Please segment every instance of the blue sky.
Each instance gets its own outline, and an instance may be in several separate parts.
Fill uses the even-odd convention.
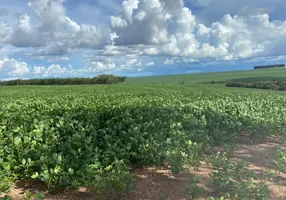
[[[144,0],[0,0],[0,79],[59,77],[91,77],[99,74],[108,73],[129,76],[141,76],[184,73],[192,73],[252,69],[254,65],[281,63],[286,63],[286,23],[285,0]]]

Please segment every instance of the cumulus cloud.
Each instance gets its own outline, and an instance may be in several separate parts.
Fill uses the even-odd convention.
[[[220,20],[211,24],[211,26],[199,23],[195,16],[190,9],[185,6],[183,0],[127,0],[123,1],[121,11],[115,16],[110,17],[111,31],[107,28],[100,28],[93,25],[85,24],[78,24],[66,15],[66,9],[63,4],[64,0],[33,0],[27,4],[40,22],[36,23],[26,14],[19,15],[18,22],[14,27],[7,24],[0,24],[0,42],[13,44],[18,47],[41,47],[33,54],[38,56],[53,55],[64,55],[69,53],[73,49],[83,48],[94,49],[101,49],[100,54],[109,55],[123,55],[131,53],[138,55],[160,56],[191,57],[195,59],[201,59],[212,58],[216,60],[226,60],[245,59],[257,56],[266,55],[280,51],[283,49],[281,42],[286,37],[286,21],[270,21],[269,14],[262,12],[254,12],[243,15],[236,15],[232,16],[227,14]],[[210,4],[213,0],[191,0],[189,2],[203,6]]]
[[[0,78],[14,77],[23,76],[29,73],[29,69],[26,63],[24,62],[18,62],[18,61],[14,59],[10,59],[6,58],[4,60],[0,60]]]
[[[4,44],[0,46],[0,60],[4,60],[6,58],[12,57],[13,55],[17,53],[20,54],[21,52],[25,52],[25,50],[24,49],[20,49],[15,47],[11,45],[6,45]]]
[[[149,44],[157,44],[166,43],[169,41],[169,37],[167,29],[167,21],[171,18],[171,14],[162,9],[163,5],[159,0],[127,0],[122,2],[122,12],[117,16],[111,16],[111,25],[113,30],[117,33],[118,37],[114,39],[116,45]],[[168,6],[168,2],[172,1],[166,1],[166,7]]]
[[[64,0],[32,0],[32,1],[28,3],[28,5],[38,17],[41,21],[42,23],[40,27],[38,28],[44,32],[55,31],[59,31],[61,27],[65,22],[66,24],[65,8],[63,5]]]
[[[0,80],[15,79],[20,78],[24,79],[29,78],[36,78],[59,77],[88,77],[97,75],[105,72],[109,72],[116,69],[116,63],[100,62],[91,62],[86,66],[82,68],[75,68],[70,65],[66,67],[62,66],[58,64],[52,64],[46,67],[44,66],[30,66],[25,62],[21,62],[15,59],[10,59],[6,58],[0,61]]]
[[[109,44],[109,30],[105,29],[98,28],[95,26],[86,24],[82,24],[80,27],[80,31],[77,31],[76,35],[70,40],[69,44],[71,47],[72,48],[88,48],[92,49],[103,48],[108,42]]]
[[[0,22],[0,43],[4,43],[8,41],[9,41],[12,31],[11,27],[8,25],[10,24],[4,23],[1,24]]]
[[[71,67],[72,66],[66,67],[61,67],[61,66],[57,64],[53,64],[48,67],[41,66],[37,66],[31,67],[25,62],[21,62],[15,59],[10,59],[6,58],[2,60],[0,60],[0,79],[8,79],[19,78],[40,77],[59,77],[65,75],[73,75],[76,70]]]
[[[116,68],[116,64],[115,63],[111,63],[95,62],[90,62],[87,67],[84,68],[84,71],[89,72],[93,72],[97,73],[108,72],[115,69]]]
[[[234,60],[251,58],[257,56],[264,56],[281,51],[283,42],[286,35],[286,21],[270,21],[269,14],[259,10],[245,15],[233,15],[227,14],[219,21],[213,23],[209,26],[198,22],[195,16],[189,8],[185,7],[181,0],[127,0],[122,3],[122,12],[117,16],[111,16],[112,31],[118,36],[114,39],[115,45],[125,46],[128,45],[142,45],[146,46],[153,45],[157,45],[154,47],[148,47],[140,50],[141,54],[146,55],[162,55],[174,57],[191,57],[195,59]],[[194,3],[206,6],[212,2],[211,0],[197,0],[192,2]],[[118,49],[117,54],[120,54],[120,49]]]
[[[66,10],[63,4],[64,0],[33,0],[27,4],[36,17],[37,18],[32,20],[30,16],[26,14],[22,14],[18,15],[18,21],[16,25],[4,24],[0,24],[0,43],[11,44],[17,47],[42,47],[34,55],[61,55],[69,53],[69,49],[84,48],[88,48],[92,49],[101,48],[106,44],[110,42],[109,33],[108,29],[99,28],[93,25],[83,24],[78,24],[66,15]]]
[[[202,10],[208,9],[217,2],[226,2],[226,0],[132,0],[123,0],[121,6],[121,10],[110,18],[109,24],[94,25],[77,23],[72,16],[67,16],[64,0],[31,0],[28,4],[30,12],[18,15],[16,23],[0,22],[0,46],[12,45],[20,49],[30,47],[31,55],[44,59],[47,55],[50,62],[55,63],[65,57],[75,55],[76,49],[82,50],[91,49],[95,58],[84,58],[87,65],[79,70],[69,67],[62,67],[55,64],[48,67],[27,68],[31,74],[64,74],[69,70],[73,73],[91,73],[124,70],[144,71],[144,67],[148,68],[156,63],[161,63],[165,65],[173,65],[177,63],[213,62],[226,61],[248,60],[265,57],[286,55],[286,21],[271,20],[269,10],[252,8],[251,12],[247,7],[237,14],[226,14],[212,23],[204,23],[188,6],[190,4],[198,7]],[[4,60],[18,67],[23,65],[11,60]],[[5,63],[5,69],[16,70],[9,67]],[[227,0],[233,3],[234,0]],[[54,59],[49,57],[54,55]],[[4,61],[2,56],[2,66]]]
[[[71,64],[66,67],[64,67],[58,64],[52,64],[47,67],[43,66],[36,66],[30,67],[30,73],[25,77],[23,78],[29,78],[33,77],[40,78],[47,78],[68,77],[73,77],[84,76],[88,76],[90,72],[85,73],[84,69],[77,69],[73,68]]]
[[[60,55],[64,55],[68,53],[69,52],[69,48],[66,43],[58,42],[54,42],[52,43],[51,43],[47,46],[44,48],[37,51],[34,55],[37,56],[47,56]]]
[[[21,47],[36,46],[40,45],[41,41],[40,38],[36,37],[38,36],[38,34],[35,28],[35,27],[32,26],[30,17],[29,16],[25,14],[21,14],[18,18],[18,22],[16,26],[13,29],[13,30],[10,41],[14,46]]]
[[[145,55],[158,55],[159,54],[159,50],[158,49],[154,47],[149,47],[151,48],[145,48],[143,51]]]

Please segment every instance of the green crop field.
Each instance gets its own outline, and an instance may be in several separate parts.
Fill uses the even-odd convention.
[[[127,79],[126,84],[151,84],[153,83],[158,84],[177,84],[183,81],[187,84],[210,82],[213,81],[223,83],[229,81],[246,81],[269,80],[286,80],[286,68],[278,68],[277,69],[273,69],[251,70],[240,71],[222,72],[209,73],[195,74],[174,75],[166,76],[157,76],[149,77],[131,78]]]
[[[219,145],[229,148],[233,147],[236,137],[246,131],[253,137],[262,137],[273,134],[280,135],[286,123],[286,93],[271,91],[227,88],[222,85],[196,84],[190,84],[211,81],[226,81],[230,79],[274,77],[283,78],[286,74],[284,69],[233,72],[137,78],[128,79],[124,85],[62,86],[16,86],[10,87],[4,86],[0,88],[0,191],[6,191],[15,180],[39,180],[45,183],[50,190],[60,188],[75,188],[82,186],[95,188],[99,191],[108,191],[112,189],[120,194],[131,182],[130,166],[136,165],[169,165],[174,173],[182,171],[187,164],[197,168],[209,153],[212,146]],[[184,81],[189,84],[179,85],[178,81]],[[165,84],[152,84],[152,82]]]

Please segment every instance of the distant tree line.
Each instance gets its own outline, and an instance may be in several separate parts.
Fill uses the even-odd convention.
[[[4,86],[21,85],[75,85],[96,84],[118,84],[123,82],[127,79],[126,78],[125,76],[116,76],[107,74],[103,74],[92,78],[55,78],[35,79],[30,79],[26,80],[20,79],[5,81],[0,81],[0,85]]]
[[[226,83],[226,86],[229,87],[236,87],[251,88],[264,89],[273,90],[286,91],[286,81],[284,80],[281,80],[277,81],[267,81],[249,82],[230,82]]]
[[[270,65],[260,66],[255,66],[254,69],[259,69],[274,68],[280,68],[285,67],[285,64],[278,64],[274,65]]]

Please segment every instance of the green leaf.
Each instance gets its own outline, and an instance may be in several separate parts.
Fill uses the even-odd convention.
[[[58,161],[62,162],[60,161],[62,161],[62,156],[60,155],[58,155]]]
[[[112,165],[110,165],[105,168],[106,171],[110,171],[112,169]]]
[[[35,179],[39,177],[39,176],[38,172],[36,172],[30,177],[33,179]]]
[[[32,193],[28,190],[26,190],[25,195],[25,200],[30,200],[31,196],[32,198]]]
[[[21,129],[20,127],[16,127],[18,128],[14,129],[14,133],[18,133]]]
[[[61,171],[61,167],[60,166],[56,166],[54,169],[54,173],[57,174]]]
[[[70,168],[69,167],[68,171],[70,174],[74,174],[74,169]]]
[[[14,139],[14,143],[15,145],[19,145],[21,142],[21,138],[19,137],[15,137]]]

